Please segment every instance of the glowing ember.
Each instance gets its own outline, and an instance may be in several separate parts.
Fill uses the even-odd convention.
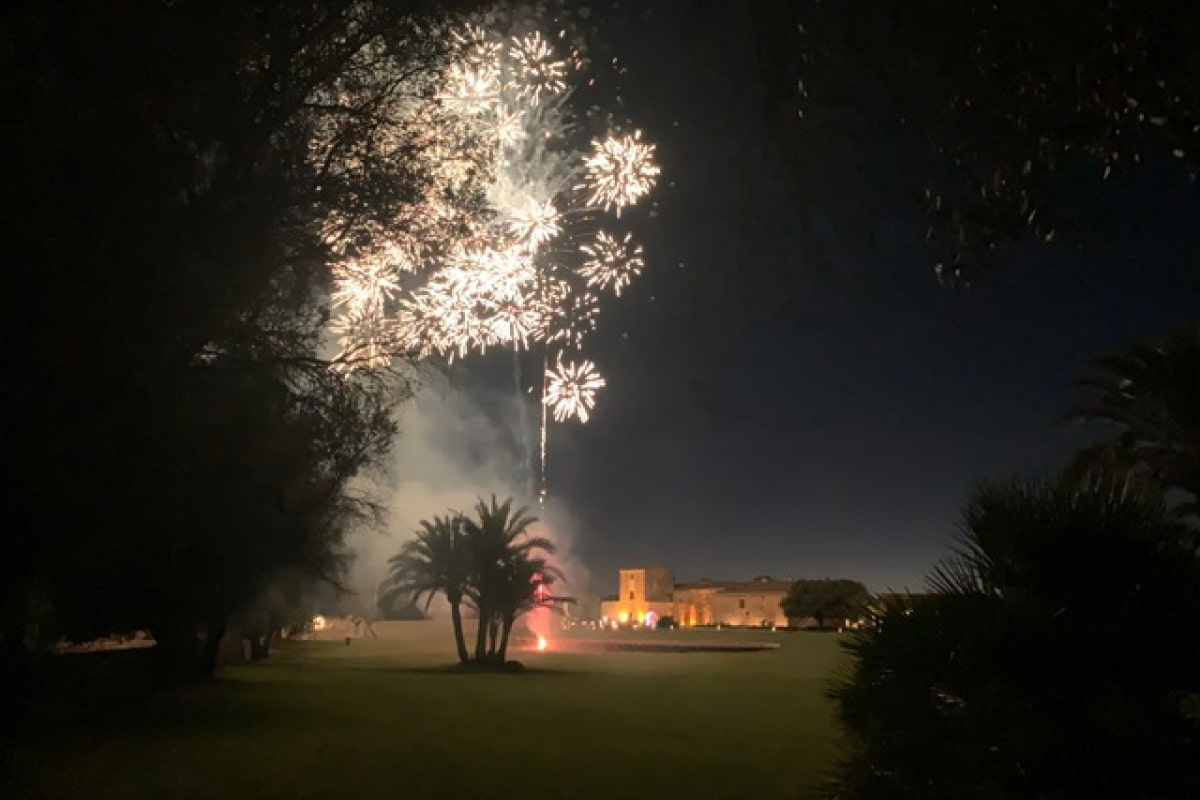
[[[537,649],[540,651],[545,651],[548,647],[548,642],[545,637],[541,636],[537,636]]]

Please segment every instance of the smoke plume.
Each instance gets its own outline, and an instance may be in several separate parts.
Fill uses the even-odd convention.
[[[536,469],[538,408],[533,397],[519,397],[512,391],[464,389],[441,377],[428,382],[399,413],[400,433],[385,471],[370,489],[387,510],[386,527],[357,529],[347,539],[355,558],[346,582],[364,608],[373,604],[377,586],[387,575],[387,563],[422,520],[451,511],[470,512],[477,499],[513,497],[515,506],[525,505],[540,521],[533,533],[553,540],[558,548],[553,560],[567,575],[567,586],[555,587],[556,593],[571,593],[589,582],[585,567],[571,553],[576,527],[568,510],[551,498],[543,509],[537,507],[532,471]],[[436,616],[444,609],[444,601],[435,600],[430,612]]]

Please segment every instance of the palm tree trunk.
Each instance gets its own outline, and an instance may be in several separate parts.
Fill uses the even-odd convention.
[[[498,659],[500,664],[506,663],[507,657],[507,648],[509,643],[511,630],[515,621],[514,615],[505,615],[501,640],[498,655]]]
[[[475,652],[475,661],[482,662],[486,660],[486,651],[488,627],[491,614],[481,606],[478,612],[479,616]]]
[[[499,639],[500,617],[494,614],[489,623],[489,640],[488,655],[489,659],[495,659],[497,653],[498,637]]]
[[[456,599],[451,601],[451,613],[457,654],[461,664],[467,664],[470,659],[465,642],[460,604],[462,600]]]

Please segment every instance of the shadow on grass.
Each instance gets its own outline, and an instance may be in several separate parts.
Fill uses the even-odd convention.
[[[589,671],[547,667],[524,667],[520,669],[506,669],[467,667],[457,664],[440,664],[403,667],[384,667],[379,671],[404,674],[449,675],[468,677],[501,676],[522,677],[564,677],[589,675]]]

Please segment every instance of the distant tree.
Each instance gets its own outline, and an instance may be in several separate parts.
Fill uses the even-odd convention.
[[[1200,560],[1155,491],[1118,474],[1094,471],[1082,478],[986,484],[969,501],[956,551],[932,573],[929,593],[916,603],[893,603],[847,645],[853,665],[832,691],[849,741],[846,757],[827,796],[847,800],[901,797],[937,800],[963,797],[1062,800],[1087,797],[1179,798],[1200,796],[1200,719],[1186,705],[1200,689]]]
[[[869,599],[869,593],[861,583],[852,580],[839,579],[835,580],[798,580],[792,586],[788,594],[781,602],[781,607],[788,618],[794,620],[814,618],[820,627],[824,628],[827,620],[839,620],[856,619],[862,614]]]
[[[379,588],[379,605],[387,608],[424,599],[426,611],[434,595],[444,594],[450,605],[459,663],[505,664],[511,632],[517,618],[544,603],[544,591],[563,575],[547,558],[556,551],[552,541],[528,534],[528,528],[537,520],[521,508],[514,509],[511,498],[499,503],[494,495],[489,501],[477,500],[472,517],[454,511],[421,523],[414,540],[406,542],[390,562],[389,576]],[[461,610],[464,602],[477,609],[478,625],[473,654],[466,646]]]
[[[868,120],[872,131],[892,131],[894,141],[916,136],[928,145],[924,158],[917,152],[906,169],[913,194],[929,218],[928,244],[946,279],[969,279],[990,268],[994,245],[1011,239],[1071,240],[1081,233],[1062,212],[1062,176],[1076,167],[1092,168],[1097,180],[1159,160],[1177,162],[1193,181],[1200,166],[1200,67],[1194,44],[1200,37],[1200,21],[1190,0],[995,2],[991,0],[852,0],[845,2],[781,2],[758,0],[752,5],[768,117],[792,166],[802,170],[812,136],[846,131],[844,126],[831,129],[832,120]]]
[[[475,592],[473,585],[478,573],[475,557],[462,516],[453,513],[422,522],[413,539],[405,543],[398,554],[389,560],[389,575],[380,588],[380,603],[390,607],[400,600],[417,603],[424,597],[426,612],[436,593],[444,594],[450,606],[456,649],[461,664],[470,662],[470,655],[466,646],[461,610],[464,600]]]
[[[1097,374],[1077,381],[1092,396],[1066,416],[1068,420],[1099,423],[1116,429],[1114,436],[1082,452],[1077,460],[1082,468],[1106,461],[1125,466],[1143,478],[1170,491],[1175,489],[1187,495],[1179,510],[1186,515],[1200,518],[1200,323],[1193,323],[1159,340],[1136,343],[1120,352],[1092,362]]]

